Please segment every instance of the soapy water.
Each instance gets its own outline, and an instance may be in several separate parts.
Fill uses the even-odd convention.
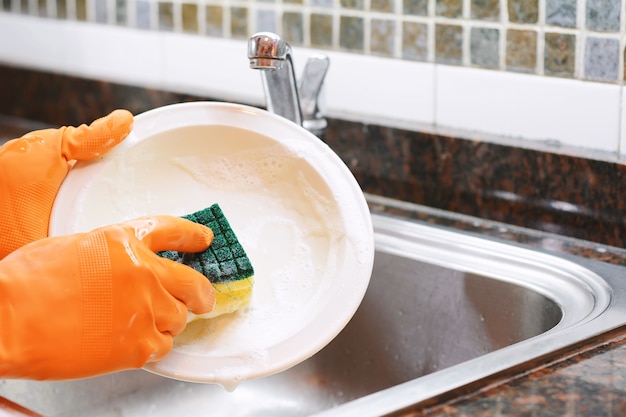
[[[241,375],[248,368],[262,365],[267,359],[267,349],[291,337],[313,320],[326,305],[326,295],[332,288],[334,275],[338,271],[345,238],[344,222],[334,197],[325,182],[306,161],[302,154],[295,154],[268,138],[240,129],[223,126],[198,126],[178,129],[157,135],[132,147],[105,167],[98,177],[93,179],[81,195],[73,227],[78,231],[150,214],[184,215],[217,203],[221,206],[255,268],[255,282],[250,305],[236,313],[190,323],[182,334],[176,338],[174,350],[214,358],[238,356],[242,364]],[[230,375],[219,376],[223,384],[235,386],[240,378],[232,369]]]

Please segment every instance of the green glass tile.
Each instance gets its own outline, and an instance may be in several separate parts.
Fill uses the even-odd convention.
[[[105,24],[108,23],[108,7],[107,0],[93,0],[94,7],[95,13],[95,20],[96,22]]]
[[[425,16],[428,15],[428,0],[403,0],[403,13],[405,14]]]
[[[332,0],[308,0],[309,3],[313,6],[318,7],[333,8],[334,6],[334,1]]]
[[[620,30],[620,16],[622,9],[621,0],[587,0],[586,5],[586,27],[591,30],[610,32],[616,32]]]
[[[486,68],[498,68],[500,59],[499,48],[500,31],[498,29],[475,27],[471,29],[470,36],[470,61],[472,65],[474,65]]]
[[[499,0],[471,0],[471,16],[473,19],[493,21],[497,21],[500,20],[500,4]]]
[[[521,23],[537,23],[539,9],[538,0],[508,0],[507,6],[510,22]]]
[[[151,29],[151,7],[152,3],[146,0],[137,0],[136,5],[136,27],[143,29]]]
[[[159,30],[166,31],[170,31],[174,29],[174,17],[173,4],[169,2],[158,2],[158,26]]]
[[[371,27],[370,47],[372,54],[389,57],[394,55],[395,39],[396,28],[395,21],[383,19],[372,19],[370,23]]]
[[[546,0],[546,24],[571,28],[576,27],[577,17],[577,0]]]
[[[402,38],[402,58],[411,60],[424,61],[427,59],[428,53],[428,26],[422,23],[408,22],[403,22],[402,31],[403,29]]]
[[[573,77],[575,71],[576,47],[576,39],[575,35],[558,33],[545,33],[544,65],[545,74],[566,77]]]
[[[115,6],[116,4],[115,13],[115,20],[118,25],[127,25],[128,21],[127,14],[127,1],[125,0],[115,0]]]
[[[361,17],[349,16],[340,16],[339,45],[341,49],[356,52],[362,52],[364,49],[364,22]]]
[[[370,10],[379,12],[390,13],[394,11],[394,9],[395,1],[393,0],[371,0],[370,6]]]
[[[205,9],[205,15],[206,31],[207,35],[211,36],[220,37],[223,35],[223,10],[222,6],[207,5]]]
[[[363,10],[364,8],[364,0],[340,0],[340,4],[342,8],[348,9],[352,9]]]
[[[76,0],[76,19],[82,21],[86,21],[87,19],[86,4],[86,0]]]
[[[588,37],[585,43],[584,74],[586,79],[594,81],[604,81],[609,82],[618,80],[619,56],[619,40],[610,38]]]
[[[327,48],[332,46],[333,26],[333,20],[331,15],[312,13],[310,19],[310,38],[312,46],[317,47]]]
[[[445,17],[456,18],[462,17],[463,13],[463,0],[437,0],[436,5],[436,9],[435,11],[437,16],[441,16]]]
[[[65,0],[56,0],[56,15],[58,19],[67,19],[68,15],[67,14],[67,1]]]
[[[304,41],[303,17],[302,13],[296,12],[285,12],[282,17],[283,33],[285,38],[290,44],[295,45],[302,45]]]
[[[623,63],[624,61],[623,70],[623,77],[625,81],[626,79],[626,48],[624,49],[623,58],[624,58]]]
[[[463,28],[457,25],[437,24],[435,27],[435,60],[440,63],[447,64],[458,65],[462,64],[463,54],[462,50],[463,36]]]
[[[231,36],[234,38],[243,39],[247,39],[249,35],[248,30],[248,8],[244,7],[231,7],[231,20],[230,24]]]
[[[537,64],[537,32],[530,30],[517,30],[511,29],[507,31],[506,52],[506,69],[511,71],[531,73],[535,72]]]
[[[255,32],[267,31],[270,32],[277,32],[276,25],[276,13],[274,9],[256,9],[256,25]]]
[[[194,3],[183,3],[181,6],[182,28],[183,32],[197,34],[199,29],[198,20],[198,5]]]

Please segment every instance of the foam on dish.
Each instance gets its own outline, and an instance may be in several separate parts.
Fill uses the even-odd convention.
[[[344,236],[337,205],[327,186],[301,155],[297,155],[264,136],[229,126],[193,126],[180,128],[156,135],[135,145],[111,161],[87,187],[76,207],[73,229],[79,231],[150,214],[182,215],[218,202],[228,217],[255,269],[255,283],[251,304],[240,312],[210,320],[194,321],[175,341],[175,349],[217,357],[236,354],[252,366],[262,361],[267,348],[295,334],[326,305],[321,298],[332,283],[341,253],[339,242]],[[232,376],[230,381],[221,381],[225,385],[232,385],[237,376]]]
[[[255,284],[249,309],[212,321],[191,323],[183,334],[176,338],[174,349],[162,360],[144,365],[145,370],[179,380],[220,384],[232,388],[244,380],[274,374],[302,362],[328,344],[346,325],[363,299],[372,272],[374,253],[373,229],[366,201],[358,184],[341,159],[325,144],[301,127],[263,110],[244,105],[214,102],[192,102],[160,107],[136,116],[133,131],[123,142],[99,160],[76,163],[61,186],[52,211],[49,231],[52,236],[80,231],[148,214],[185,215],[219,202],[255,268]]]

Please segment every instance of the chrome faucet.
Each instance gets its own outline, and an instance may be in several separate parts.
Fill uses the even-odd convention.
[[[261,75],[268,111],[284,117],[302,126],[317,136],[322,137],[327,124],[320,108],[320,94],[322,90],[323,82],[329,66],[329,57],[317,54],[310,57],[305,66],[299,86],[297,84],[290,45],[282,38],[272,32],[259,32],[251,37],[248,42],[248,55],[251,69],[261,69]]]

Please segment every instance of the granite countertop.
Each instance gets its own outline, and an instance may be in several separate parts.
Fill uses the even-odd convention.
[[[573,255],[626,267],[626,187],[622,184],[626,178],[626,167],[610,155],[594,158],[567,155],[560,149],[537,150],[523,146],[507,146],[475,138],[407,130],[340,120],[331,119],[324,140],[346,163],[367,195],[371,211],[409,218],[421,222],[540,249],[549,253]],[[533,368],[470,392],[464,392],[442,404],[430,405],[406,412],[403,416],[520,416],[626,416],[626,326],[601,337],[549,364],[535,364]],[[0,142],[35,129],[88,122],[116,108],[125,108],[136,114],[149,109],[172,103],[210,98],[189,96],[0,65],[0,79],[9,80],[0,91]]]

